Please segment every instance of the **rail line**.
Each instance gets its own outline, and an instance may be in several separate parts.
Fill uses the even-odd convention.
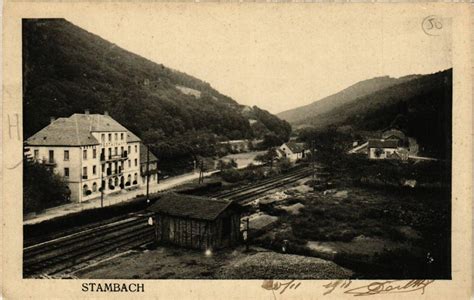
[[[124,251],[152,242],[154,238],[154,228],[145,222],[152,213],[137,212],[141,215],[132,216],[128,215],[121,219],[115,219],[111,222],[103,224],[93,228],[88,227],[84,230],[76,232],[68,232],[66,235],[25,247],[23,251],[23,277],[32,277],[44,275],[58,275],[70,273],[91,260],[115,254],[117,250]],[[233,200],[244,205],[256,197],[268,191],[290,184],[310,175],[312,170],[306,168],[302,168],[257,183],[232,190],[214,194],[210,196],[215,198]]]

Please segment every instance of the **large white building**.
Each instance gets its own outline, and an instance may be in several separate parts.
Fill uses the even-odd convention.
[[[112,118],[107,114],[90,114],[87,110],[85,114],[74,114],[67,118],[60,118],[52,120],[50,124],[29,138],[26,142],[33,159],[46,165],[65,178],[71,193],[71,201],[80,202],[100,196],[100,190],[102,186],[105,194],[139,186],[140,182],[140,139]]]

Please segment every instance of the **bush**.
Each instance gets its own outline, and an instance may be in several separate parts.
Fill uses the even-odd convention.
[[[234,169],[226,169],[221,172],[221,177],[226,181],[232,183],[238,182],[244,179],[244,178],[240,172],[238,170]]]
[[[233,159],[229,159],[231,160],[219,160],[217,164],[217,169],[221,170],[222,171],[228,169],[236,168],[237,166],[237,164],[235,160]]]
[[[47,208],[57,206],[69,202],[71,193],[66,183],[62,177],[54,173],[48,168],[40,164],[24,159],[23,170],[23,212],[28,213],[33,211],[37,212]]]

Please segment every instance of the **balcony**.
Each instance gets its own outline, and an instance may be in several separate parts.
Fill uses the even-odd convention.
[[[123,170],[120,166],[117,170],[113,170],[109,168],[107,170],[104,176],[110,176],[119,175],[123,174]]]
[[[46,166],[53,166],[53,167],[57,165],[56,161],[53,159],[47,159],[43,158],[41,162]]]
[[[128,156],[126,152],[125,152],[121,154],[109,155],[108,154],[107,161],[112,161],[125,160],[129,157]]]

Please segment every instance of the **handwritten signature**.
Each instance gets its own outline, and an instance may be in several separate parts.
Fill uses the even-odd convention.
[[[398,280],[376,281],[370,283],[370,284],[354,288],[348,289],[352,284],[352,280],[337,280],[329,283],[330,284],[322,285],[328,290],[322,295],[326,295],[331,293],[337,288],[343,289],[345,294],[350,294],[356,296],[367,296],[381,294],[400,293],[404,293],[418,291],[420,290],[423,295],[427,286],[434,282],[434,280]]]

